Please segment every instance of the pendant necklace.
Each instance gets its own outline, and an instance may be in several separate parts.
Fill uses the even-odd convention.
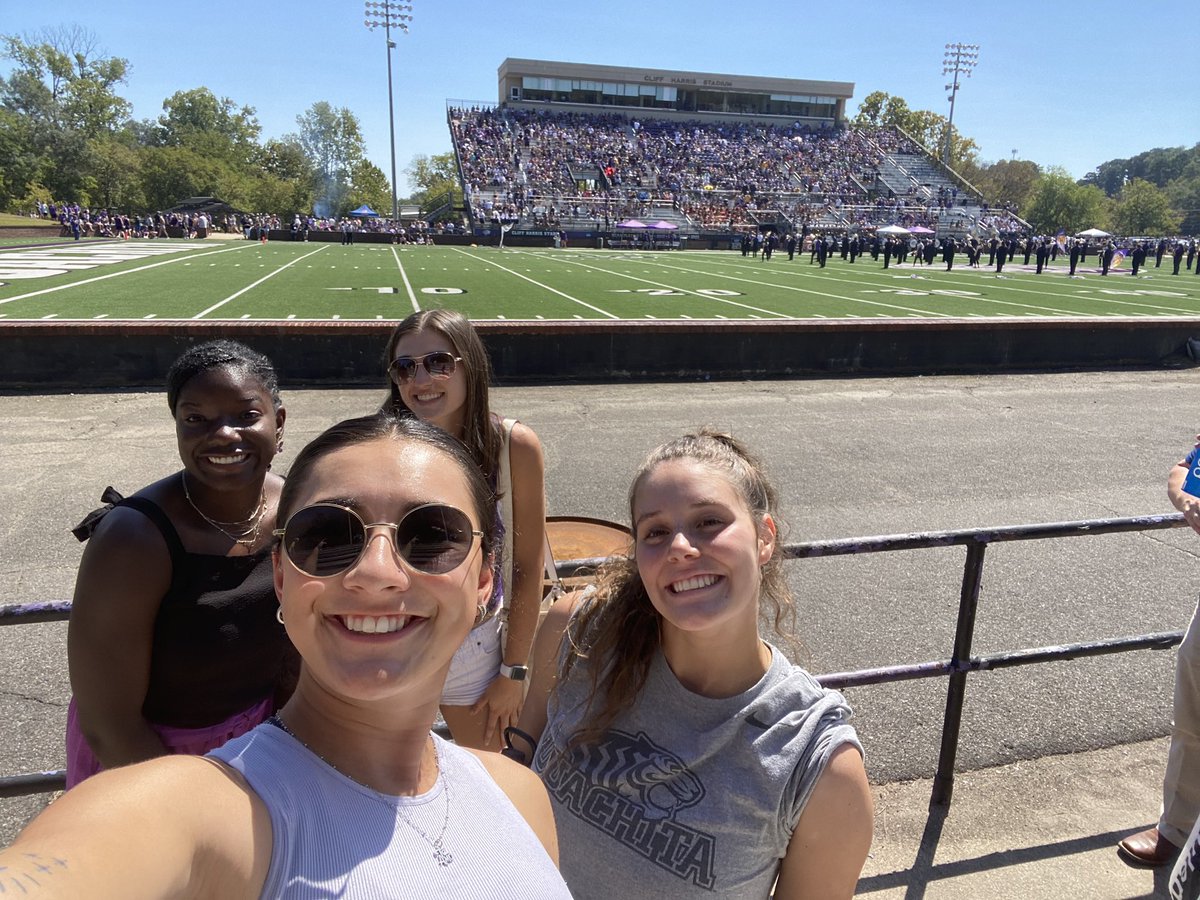
[[[444,770],[440,751],[436,740],[432,738],[438,777],[442,782],[445,801],[445,812],[441,828],[436,838],[433,838],[410,818],[402,806],[394,802],[386,795],[350,776],[314,750],[288,727],[278,715],[273,715],[266,721],[290,736],[316,757],[336,772],[364,789],[370,797],[390,811],[394,812],[432,848],[434,859],[440,867],[448,867],[453,861],[455,857],[445,848],[444,839],[448,825],[450,812],[450,787],[449,780],[442,777]]]
[[[250,516],[243,520],[235,522],[223,522],[213,519],[202,511],[191,497],[187,482],[186,472],[182,472],[181,477],[184,494],[189,504],[201,518],[236,544],[248,547],[253,546],[258,538],[261,523],[266,510],[265,483],[263,488],[259,503]],[[232,532],[223,526],[233,528]]]

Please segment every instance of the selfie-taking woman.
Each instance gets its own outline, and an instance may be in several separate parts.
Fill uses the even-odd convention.
[[[281,446],[285,416],[270,360],[237,342],[217,341],[193,346],[174,362],[167,376],[167,401],[174,420],[182,470],[151,484],[91,520],[81,537],[94,530],[83,556],[77,578],[68,636],[69,668],[74,697],[67,713],[68,788],[101,770],[169,753],[204,753],[265,720],[294,681],[295,653],[278,620],[271,578],[270,549],[282,479],[268,471]]]
[[[27,886],[45,897],[370,898],[406,896],[567,898],[568,893],[555,868],[555,832],[546,794],[535,775],[499,755],[461,749],[431,733],[449,663],[493,590],[490,548],[495,499],[460,443],[422,422],[379,415],[340,423],[299,453],[279,501],[280,539],[272,561],[281,619],[303,659],[296,690],[276,716],[206,757],[170,756],[100,774],[53,802],[0,857],[6,884]]]
[[[385,358],[391,383],[385,410],[410,414],[438,426],[462,442],[499,498],[500,511],[496,546],[498,563],[495,592],[451,667],[441,710],[457,744],[483,749],[500,749],[503,728],[517,723],[523,701],[528,661],[541,603],[545,542],[545,503],[542,447],[534,431],[517,421],[496,416],[489,409],[490,364],[482,342],[467,318],[451,310],[429,310],[412,314],[399,324],[388,341]]]
[[[834,900],[851,897],[872,839],[872,803],[859,745],[842,695],[825,689],[760,636],[760,608],[766,606],[780,635],[792,603],[777,550],[780,524],[776,496],[759,463],[736,439],[704,430],[659,446],[642,465],[629,492],[634,551],[601,569],[594,594],[555,605],[538,636],[532,688],[513,745],[527,754],[548,788],[558,823],[562,871],[576,899],[625,896],[759,898]]]

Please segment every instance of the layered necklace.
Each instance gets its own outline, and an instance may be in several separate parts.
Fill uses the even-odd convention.
[[[202,511],[192,498],[188,486],[186,471],[181,476],[184,494],[189,504],[201,518],[236,544],[251,548],[257,541],[262,521],[266,511],[267,503],[264,483],[259,503],[247,518],[239,521],[227,522],[215,520]]]
[[[278,715],[273,715],[266,721],[290,736],[325,764],[339,774],[363,788],[369,797],[397,815],[432,848],[434,859],[440,867],[448,867],[453,861],[455,857],[445,848],[444,839],[448,826],[450,811],[450,780],[442,777],[444,767],[437,741],[433,740],[437,772],[437,776],[442,782],[445,810],[442,825],[435,839],[411,819],[404,808],[386,795],[350,776],[312,748],[289,728]]]

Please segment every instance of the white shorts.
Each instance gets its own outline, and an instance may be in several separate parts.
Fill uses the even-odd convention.
[[[501,637],[502,617],[497,615],[473,629],[453,657],[444,688],[441,703],[447,706],[466,707],[475,703],[498,674],[502,659]]]

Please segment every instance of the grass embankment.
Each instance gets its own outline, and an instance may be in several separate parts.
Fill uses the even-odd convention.
[[[0,213],[0,227],[43,228],[57,232],[60,224],[55,220],[31,218],[24,216],[6,213]]]

